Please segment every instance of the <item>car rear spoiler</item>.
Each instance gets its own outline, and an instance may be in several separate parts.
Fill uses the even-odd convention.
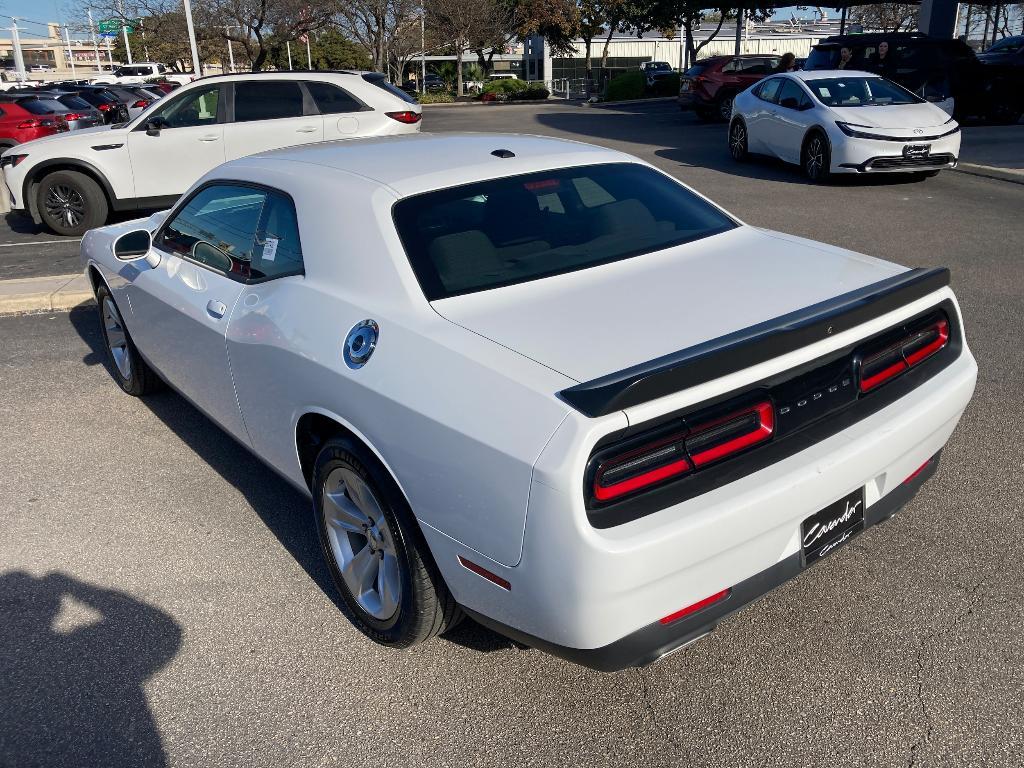
[[[951,272],[946,268],[916,268],[808,307],[659,358],[562,390],[559,395],[574,408],[589,417],[602,416],[719,378],[788,353],[883,315],[949,285]]]

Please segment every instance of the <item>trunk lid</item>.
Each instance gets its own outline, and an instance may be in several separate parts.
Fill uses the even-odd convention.
[[[907,271],[903,267],[848,251],[783,234],[743,226],[715,236],[622,261],[526,283],[435,301],[432,307],[448,320],[532,359],[581,383],[738,331]]]

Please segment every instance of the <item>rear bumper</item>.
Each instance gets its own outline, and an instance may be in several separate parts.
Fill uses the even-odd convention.
[[[467,614],[482,624],[519,642],[587,667],[607,672],[648,665],[683,648],[713,631],[719,622],[807,570],[799,551],[733,586],[727,598],[670,624],[652,623],[605,646],[589,649],[572,648],[547,641],[502,624],[470,609],[464,608]],[[865,512],[865,529],[886,521],[914,497],[922,485],[936,473],[939,462],[939,453],[935,453],[921,471],[868,507]]]

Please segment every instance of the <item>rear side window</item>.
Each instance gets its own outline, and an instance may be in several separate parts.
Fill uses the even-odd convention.
[[[370,73],[363,75],[363,79],[370,84],[382,89],[405,102],[413,104],[418,104],[417,100],[397,87],[388,82],[385,76],[379,73]]]
[[[362,110],[362,104],[344,90],[329,83],[317,81],[307,81],[305,85],[321,114],[333,114],[358,111]]]
[[[303,95],[297,81],[264,81],[237,82],[234,85],[234,122],[241,122],[298,117],[303,116]]]
[[[88,110],[92,108],[90,104],[86,101],[77,96],[67,95],[59,98],[59,101],[66,107],[71,109]]]
[[[756,87],[755,94],[762,100],[772,103],[776,103],[778,98],[778,94],[783,81],[783,78],[773,78],[765,81]]]
[[[410,197],[396,203],[393,213],[400,239],[426,297],[433,300],[504,286],[618,261],[723,232],[736,226],[726,215],[659,172],[636,163],[615,163],[555,170],[481,182]]]

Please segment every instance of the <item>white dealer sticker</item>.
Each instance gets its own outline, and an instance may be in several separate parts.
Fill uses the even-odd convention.
[[[262,258],[265,261],[274,261],[279,241],[277,238],[272,238],[268,237],[265,241],[263,249]]]

